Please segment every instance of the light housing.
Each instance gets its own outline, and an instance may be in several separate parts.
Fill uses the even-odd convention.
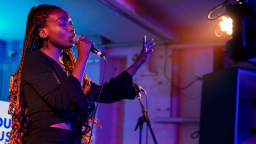
[[[243,3],[239,2],[237,4],[233,5],[232,4],[226,5],[226,11],[227,15],[233,19],[233,31],[232,38],[226,42],[226,47],[228,55],[230,58],[236,61],[246,61],[251,58],[256,57],[256,14],[255,10],[256,10],[255,4],[251,1],[247,3]]]

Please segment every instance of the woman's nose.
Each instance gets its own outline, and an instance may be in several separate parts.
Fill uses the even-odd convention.
[[[71,29],[68,31],[73,32],[75,31],[75,29],[71,24],[70,28]]]

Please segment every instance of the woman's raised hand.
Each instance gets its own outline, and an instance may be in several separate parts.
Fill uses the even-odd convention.
[[[146,35],[144,35],[143,40],[143,47],[141,51],[139,56],[138,57],[137,62],[141,64],[144,64],[147,60],[151,52],[152,53],[153,51],[153,46],[156,44],[151,42],[153,42],[153,39],[149,40],[151,41],[146,42]]]
[[[151,42],[153,42],[153,39],[149,40],[151,41],[146,42],[146,35],[144,35],[143,40],[143,47],[138,58],[126,71],[127,72],[132,76],[134,76],[137,71],[142,65],[143,64],[145,63],[148,58],[150,54],[151,53],[153,52],[153,48],[150,48],[156,44]]]
[[[91,45],[94,43],[89,39],[83,36],[82,36],[78,39],[77,44],[78,54],[78,58],[81,58],[87,60],[89,59]]]

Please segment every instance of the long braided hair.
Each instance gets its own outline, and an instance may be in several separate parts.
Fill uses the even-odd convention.
[[[12,115],[12,129],[9,135],[9,141],[6,141],[6,143],[11,144],[22,144],[26,143],[28,136],[30,132],[31,124],[29,115],[29,111],[27,107],[26,101],[24,96],[23,87],[21,87],[21,77],[23,62],[25,57],[29,52],[38,50],[43,47],[44,39],[39,36],[39,30],[44,26],[46,18],[51,11],[55,9],[60,9],[62,8],[52,5],[48,5],[44,4],[44,5],[35,6],[30,10],[27,21],[26,28],[24,43],[21,55],[21,59],[16,72],[11,75],[9,91],[10,93],[9,97],[10,103],[8,113]],[[91,97],[91,94],[89,90],[90,86],[90,80],[84,72],[82,87],[83,91],[87,98],[88,108],[87,113],[85,116],[79,108],[76,108],[74,112],[70,113],[70,115],[73,119],[71,128],[75,133],[76,138],[82,137],[84,139],[85,143],[89,142],[89,139],[91,128],[90,124],[92,123],[93,114],[95,109],[94,103]],[[76,60],[73,51],[70,47],[69,49],[63,49],[63,56],[64,66],[71,74],[75,66],[74,65]],[[96,121],[95,119],[95,124],[100,126]],[[77,139],[77,143],[80,139]]]

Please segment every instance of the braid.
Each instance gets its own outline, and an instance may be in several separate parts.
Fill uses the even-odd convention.
[[[90,78],[88,78],[86,73],[85,72],[83,76],[82,87],[83,91],[87,98],[88,99],[87,103],[88,107],[87,108],[87,112],[86,116],[83,115],[81,110],[79,109],[76,110],[74,114],[70,113],[70,116],[75,124],[77,127],[73,125],[73,128],[71,129],[74,129],[76,133],[76,135],[79,135],[78,137],[79,139],[80,134],[85,141],[85,143],[88,143],[89,141],[90,133],[92,129],[90,125],[92,122],[94,115],[95,106],[94,101],[91,94],[90,89]],[[73,49],[69,48],[71,49],[64,49],[62,54],[63,56],[64,63],[64,67],[70,72],[68,73],[72,73],[76,59],[74,56],[73,51]],[[93,123],[101,128],[102,128],[101,125],[97,123],[97,119],[95,119]],[[93,140],[92,138],[91,141]]]
[[[27,20],[26,29],[23,48],[21,55],[21,59],[16,72],[11,75],[10,82],[9,92],[10,92],[9,98],[10,102],[8,113],[12,115],[12,130],[10,131],[9,140],[4,143],[9,144],[25,144],[27,140],[28,135],[30,134],[31,122],[29,115],[29,112],[23,91],[23,87],[21,87],[21,76],[22,68],[25,56],[30,52],[37,50],[43,47],[44,39],[39,36],[39,31],[45,24],[46,19],[49,13],[54,9],[61,9],[61,8],[53,5],[49,5],[43,4],[45,5],[40,5],[32,8],[29,13]],[[93,112],[95,108],[94,103],[89,90],[90,88],[90,80],[84,72],[83,80],[82,89],[88,100],[88,110],[86,115],[83,114],[80,109],[77,108],[75,111],[75,116],[73,116],[74,119],[75,125],[78,125],[76,129],[77,134],[81,135],[85,142],[85,143],[89,141],[89,133],[91,130],[90,124],[92,123]],[[72,74],[76,60],[73,53],[73,49],[64,49],[63,52],[64,67]],[[95,120],[95,124],[101,127]],[[83,131],[80,130],[83,128]],[[70,116],[72,117],[71,113]]]
[[[30,131],[30,123],[29,110],[28,110],[24,95],[23,88],[19,85],[21,85],[21,76],[22,68],[25,56],[30,52],[39,49],[43,42],[43,39],[39,37],[39,29],[43,27],[46,18],[50,11],[54,9],[60,7],[49,5],[40,5],[32,8],[29,13],[26,26],[26,30],[25,34],[24,43],[21,55],[21,59],[16,72],[11,75],[10,82],[9,92],[10,92],[9,98],[10,102],[8,113],[12,115],[12,130],[10,131],[9,140],[4,143],[11,144],[22,144],[26,143],[27,137]]]

